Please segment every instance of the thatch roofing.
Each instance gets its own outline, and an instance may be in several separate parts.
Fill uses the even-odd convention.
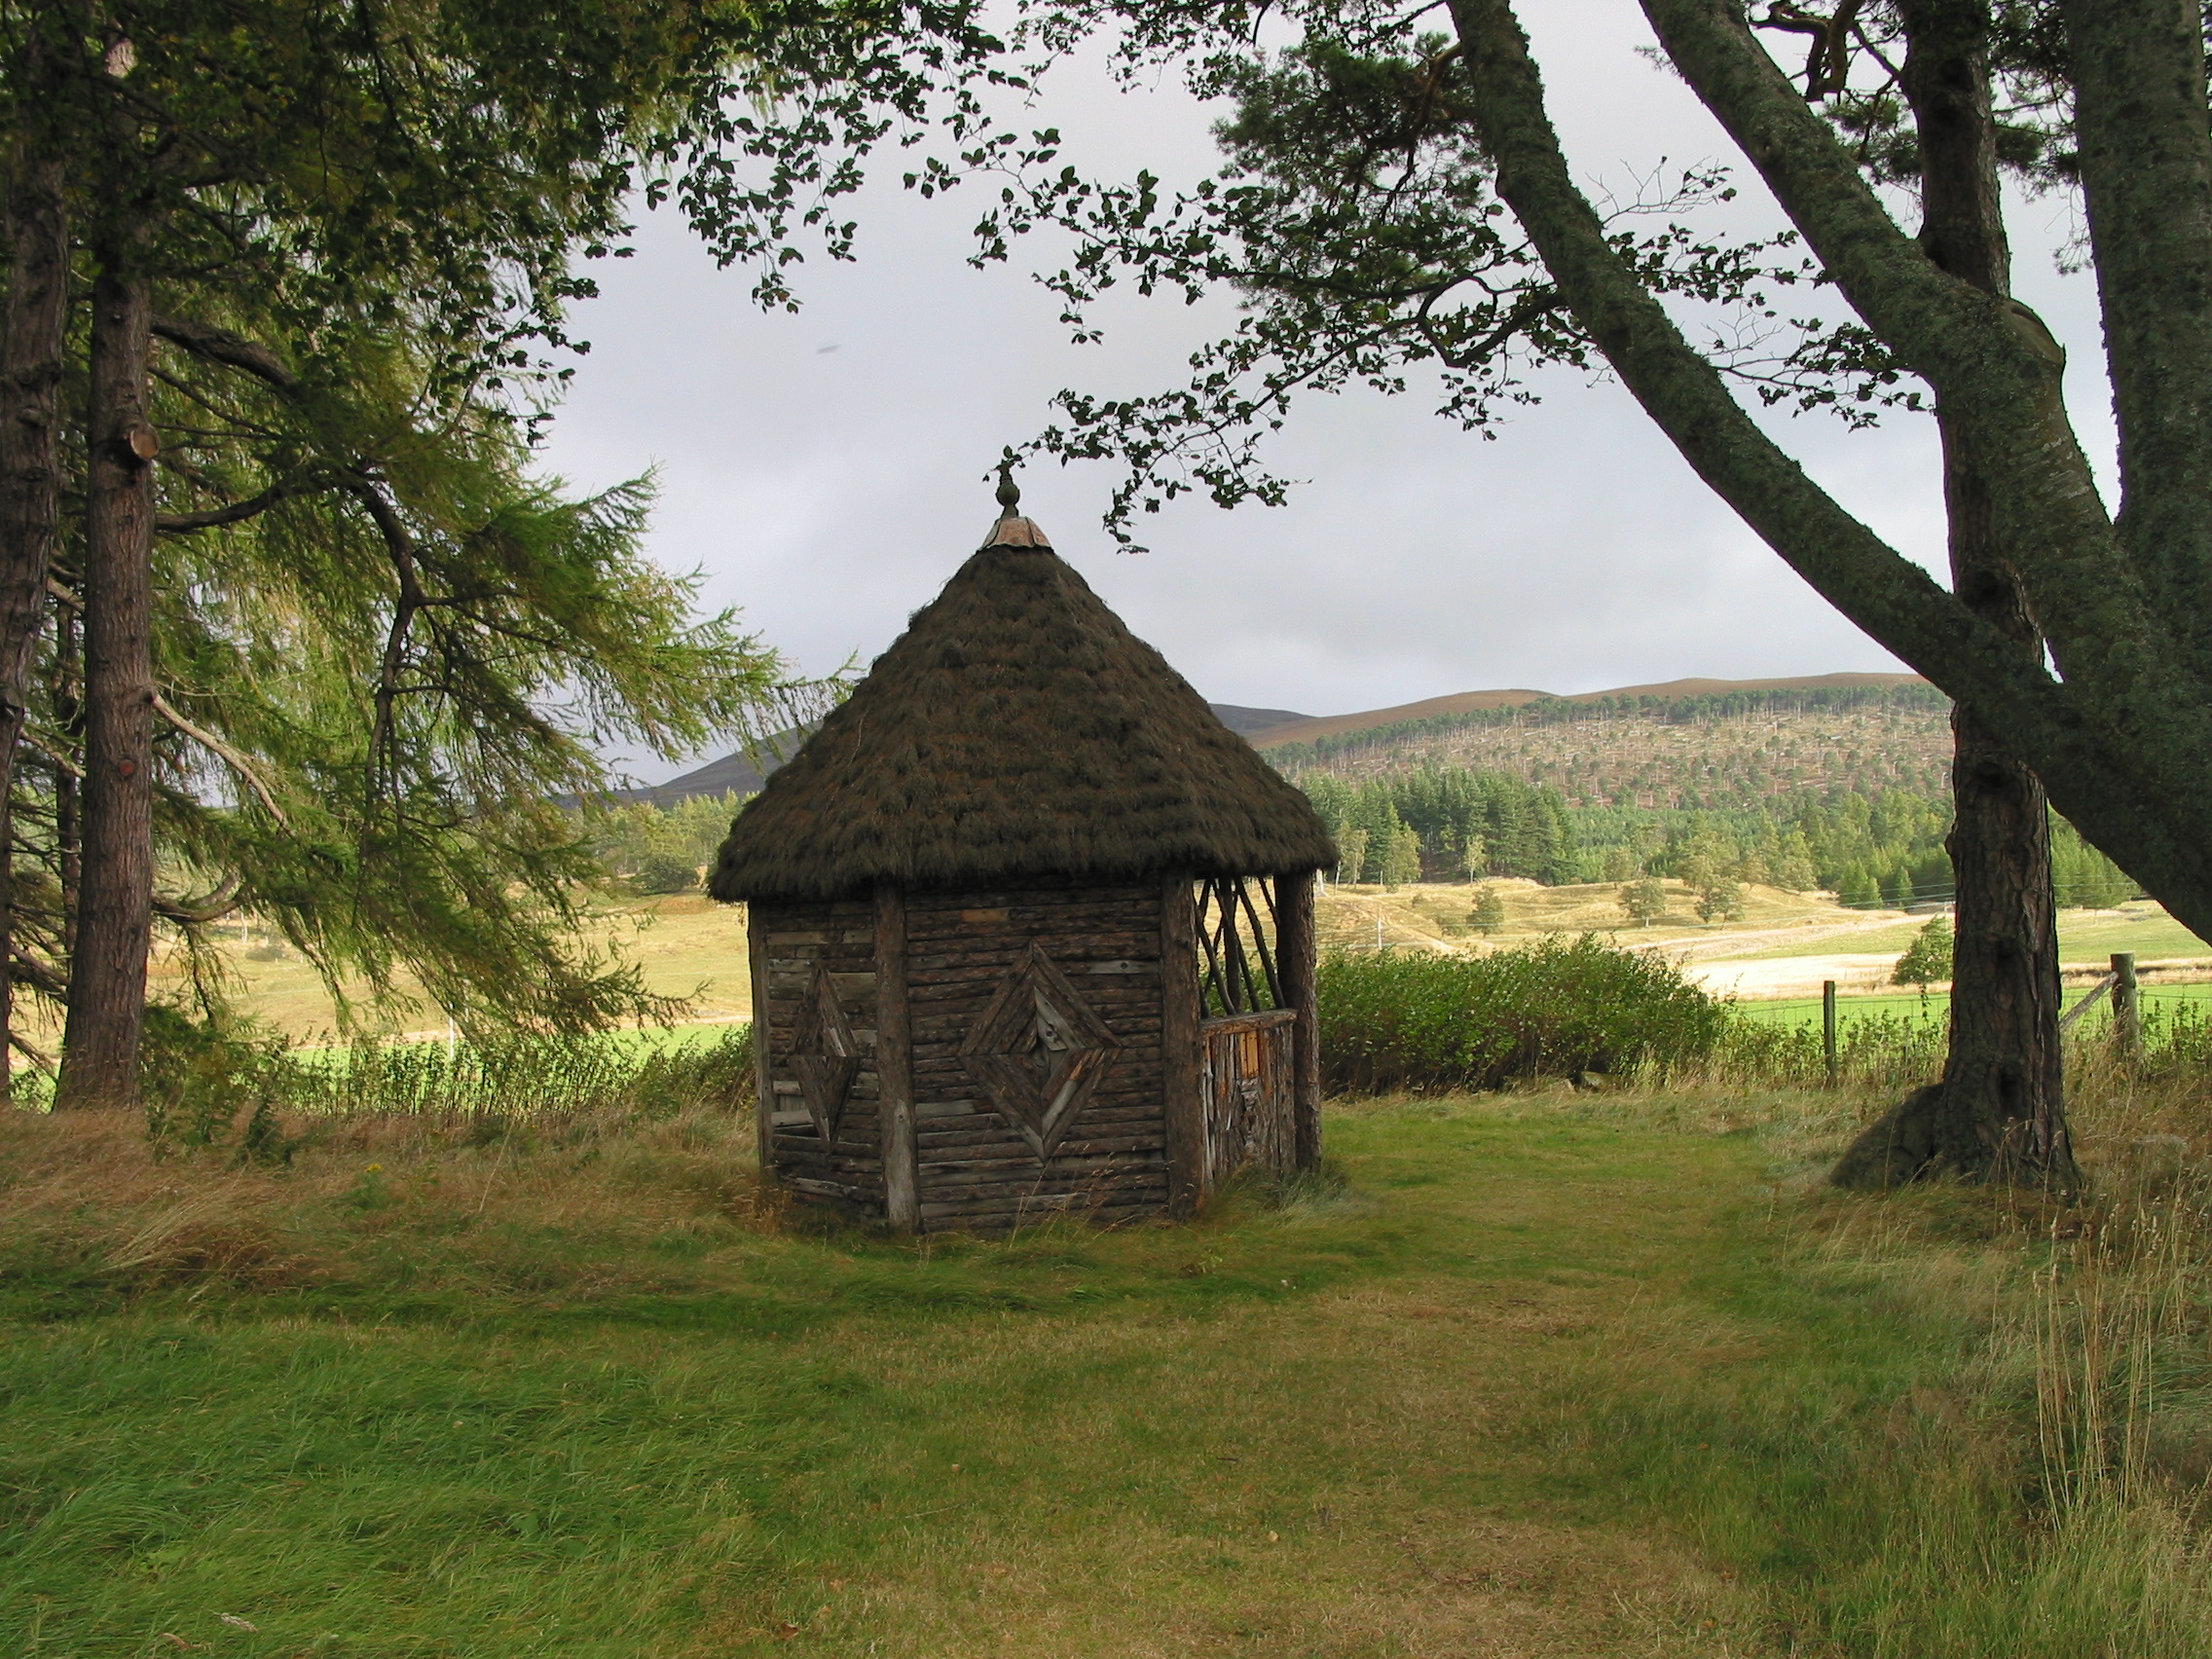
[[[1186,870],[1198,875],[1276,874],[1331,866],[1338,854],[1309,800],[1215,717],[1196,690],[1130,632],[1010,502],[988,544],[965,563],[841,705],[736,819],[708,886],[718,900],[826,898],[853,892],[881,877],[911,887],[982,887],[1059,877],[1122,880]]]

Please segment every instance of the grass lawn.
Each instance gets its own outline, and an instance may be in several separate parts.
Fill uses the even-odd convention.
[[[2084,1562],[2022,1513],[2029,1441],[1969,1406],[2000,1290],[2023,1278],[2047,1220],[1971,1194],[1848,1198],[1813,1184],[1825,1147],[1752,1123],[1833,1109],[1834,1095],[1754,1103],[1720,1093],[1611,1101],[1565,1094],[1342,1107],[1327,1127],[1348,1187],[1228,1202],[1199,1224],[903,1242],[784,1213],[753,1184],[742,1124],[698,1118],[605,1137],[439,1135],[372,1124],[312,1133],[283,1170],[203,1156],[154,1162],[123,1125],[14,1116],[0,1124],[0,1644],[37,1655],[2082,1655],[2084,1628],[2131,1632],[2157,1611],[2137,1572]],[[2128,1640],[2101,1653],[2189,1652]]]

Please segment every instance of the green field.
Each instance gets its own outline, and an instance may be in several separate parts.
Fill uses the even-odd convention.
[[[1924,1015],[1938,1022],[1948,1019],[1949,996],[1945,991],[1931,991],[1925,999],[1914,991],[1872,995],[1839,995],[1839,1021],[1873,1014],[1913,1017]],[[1744,999],[1735,1005],[1746,1016],[1785,1024],[1820,1021],[1823,1002],[1816,998]],[[2212,1006],[2212,981],[2143,985],[2138,989],[2147,1016],[2152,1009],[2187,1007],[2202,1010]],[[2085,1033],[2108,1023],[2107,1001],[2101,998],[2075,1028]],[[2089,987],[2070,983],[2065,990],[2065,1008],[2072,1009]]]
[[[1349,1186],[1227,1202],[1203,1223],[909,1242],[781,1219],[752,1186],[742,1121],[694,1118],[612,1139],[429,1138],[399,1125],[333,1129],[278,1170],[145,1158],[142,1142],[79,1120],[8,1119],[0,1251],[8,1434],[0,1446],[0,1630],[11,1652],[61,1655],[845,1656],[1101,1655],[1911,1655],[1915,1659],[2071,1659],[2083,1652],[2188,1653],[2194,1625],[2161,1636],[2191,1579],[2026,1520],[2034,1417],[1974,1408],[1993,1309],[2033,1265],[2046,1223],[1960,1194],[1863,1201],[1811,1184],[1861,1101],[1710,1095],[1385,1102],[1332,1110],[1327,1133]]]

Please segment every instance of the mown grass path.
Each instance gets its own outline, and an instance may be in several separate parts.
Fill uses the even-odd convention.
[[[167,1288],[126,1300],[17,1241],[0,1375],[0,1652],[50,1655],[1577,1655],[1975,1651],[1971,1637],[1889,1646],[1892,1590],[1867,1585],[1898,1528],[1918,1525],[1891,1465],[1926,1439],[1931,1500],[1940,1506],[1947,1380],[1977,1338],[1974,1296],[1918,1297],[1836,1255],[1752,1134],[1684,1131],[1556,1102],[1392,1104],[1335,1113],[1328,1131],[1350,1194],[1275,1210],[1235,1203],[1200,1226],[929,1243],[692,1227],[645,1241],[453,1214],[371,1274],[340,1270],[276,1291]],[[457,1279],[437,1263],[473,1247],[500,1272]],[[1936,1563],[1925,1597],[1976,1597]],[[379,1223],[361,1207],[324,1213],[334,1234]]]

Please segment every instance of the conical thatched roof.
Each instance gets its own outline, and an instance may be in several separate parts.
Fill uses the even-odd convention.
[[[814,735],[737,818],[709,884],[718,900],[828,898],[887,876],[910,887],[986,886],[1060,876],[1116,880],[1185,870],[1198,874],[1273,874],[1328,866],[1338,857],[1326,830],[1302,793],[1277,775],[1152,647],[1137,640],[1011,503],[988,544],[960,569]]]

